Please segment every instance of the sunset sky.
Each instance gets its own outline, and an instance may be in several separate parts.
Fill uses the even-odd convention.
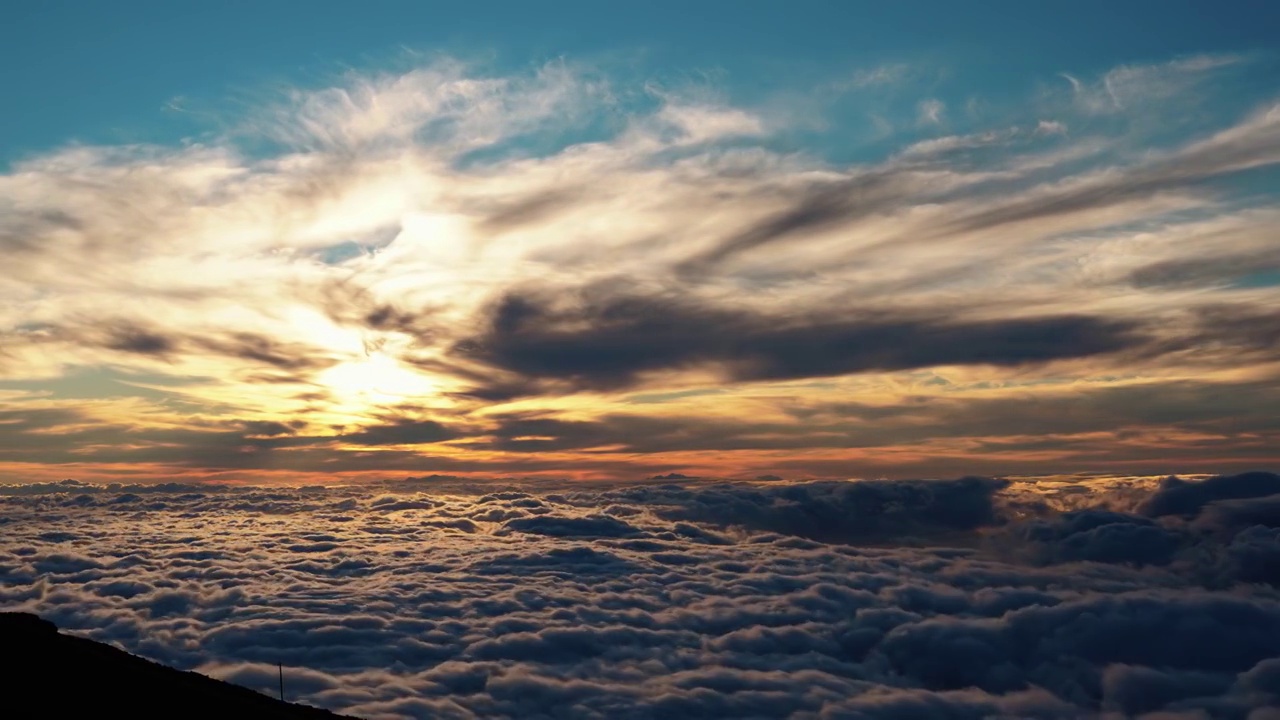
[[[635,479],[666,473],[733,478],[915,477],[1093,472],[1139,474],[1231,472],[1280,464],[1280,4],[1261,2],[794,2],[479,3],[21,3],[0,25],[0,481],[308,483],[428,475]]]
[[[1280,696],[1280,0],[372,0],[12,0],[0,13],[0,611],[2,624],[52,622],[62,633],[291,701],[371,720],[897,720],[927,718],[1276,720]],[[173,688],[131,687],[60,656],[28,669],[65,679],[62,695],[7,693],[0,707],[58,717],[64,700],[127,717]],[[55,646],[48,633],[17,642],[26,661]]]

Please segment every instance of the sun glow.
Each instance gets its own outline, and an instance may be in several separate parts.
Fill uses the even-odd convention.
[[[404,366],[394,358],[376,351],[360,359],[342,362],[320,373],[317,379],[320,384],[329,389],[341,404],[355,406],[368,406],[402,402],[408,399],[434,395],[439,387],[433,380]]]

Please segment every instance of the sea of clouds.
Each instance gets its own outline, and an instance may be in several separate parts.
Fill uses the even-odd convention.
[[[76,483],[0,487],[0,609],[33,611],[71,631],[159,661],[274,693],[278,662],[284,664],[288,699],[368,718],[1015,718],[1137,717],[1266,719],[1280,717],[1280,475],[1252,473],[1203,480],[1107,479],[713,483],[671,476],[631,486],[594,483],[486,482],[436,476],[352,488],[211,488],[207,486],[98,486]]]

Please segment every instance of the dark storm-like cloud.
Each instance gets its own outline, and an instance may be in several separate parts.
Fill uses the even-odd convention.
[[[381,331],[399,331],[414,336],[421,342],[430,336],[432,328],[426,319],[430,315],[421,308],[412,312],[387,301],[376,298],[368,289],[349,279],[339,280],[328,280],[312,286],[305,286],[295,289],[299,299],[313,303],[319,307],[332,319],[340,325],[363,327]]]
[[[1080,315],[998,320],[950,320],[937,316],[903,317],[872,313],[831,311],[827,316],[777,317],[740,309],[722,308],[666,297],[611,294],[591,289],[568,305],[540,292],[506,294],[494,305],[483,333],[454,346],[454,353],[527,378],[562,381],[577,389],[614,389],[633,384],[642,373],[710,366],[719,368],[732,380],[774,380],[841,375],[855,372],[901,370],[949,364],[1011,366],[1113,353],[1139,342],[1135,324]]]
[[[1280,617],[1276,603],[1228,596],[1201,596],[1175,600],[1155,594],[1139,593],[1120,597],[1091,597],[1050,607],[1034,606],[1013,611],[997,619],[940,618],[899,626],[888,634],[880,646],[897,669],[932,688],[953,689],[975,686],[991,692],[1006,692],[1032,682],[1077,703],[1097,696],[1098,666],[1073,672],[1061,661],[1068,656],[1104,666],[1114,663],[1237,675],[1272,657],[1280,635]],[[1170,634],[1168,629],[1187,623],[1187,631]]]
[[[1229,678],[1211,673],[1159,670],[1148,667],[1117,664],[1108,668],[1102,679],[1103,704],[1106,709],[1136,715],[1142,713],[1157,711],[1174,702],[1201,697],[1213,697],[1221,694],[1229,688],[1231,683]]]
[[[1246,351],[1272,353],[1280,348],[1280,312],[1268,312],[1226,305],[1208,308],[1201,313],[1199,338],[1204,341],[1231,346]]]
[[[798,433],[787,423],[713,422],[694,418],[686,419],[631,415],[605,415],[593,420],[569,420],[512,414],[496,416],[487,444],[496,449],[509,452],[528,453],[606,448],[619,453],[657,453],[686,450],[813,447],[840,442],[827,438],[815,440],[814,435],[821,435],[824,429],[815,429],[813,433]],[[650,479],[681,479],[685,476],[670,476]]]
[[[192,344],[204,350],[231,357],[263,364],[284,370],[299,371],[321,369],[334,365],[336,361],[320,354],[314,349],[297,343],[283,342],[256,333],[241,332],[222,336],[196,337],[191,339]]]
[[[1204,507],[1196,518],[1196,526],[1227,533],[1234,533],[1250,527],[1280,528],[1280,493],[1268,495],[1215,500]]]
[[[309,436],[298,433],[303,424],[256,421],[233,421],[196,423],[188,427],[160,427],[140,428],[119,424],[97,417],[83,409],[64,408],[32,409],[0,411],[0,421],[9,431],[0,435],[0,458],[16,462],[36,462],[52,464],[76,464],[90,459],[107,463],[167,463],[177,466],[223,468],[249,467],[262,462],[278,449],[320,447],[333,443],[333,438]]]
[[[253,436],[270,436],[293,435],[306,426],[306,422],[301,420],[295,420],[287,423],[276,421],[245,421],[240,424],[247,434]]]
[[[645,504],[659,517],[792,535],[824,541],[874,541],[886,538],[960,530],[971,530],[997,521],[997,513],[992,496],[1006,485],[1002,481],[976,477],[944,481],[867,481],[855,483],[839,482],[745,488],[729,484],[688,489],[677,486],[642,487],[619,492],[617,497]]]
[[[274,693],[281,661],[290,697],[357,716],[397,718],[565,717],[670,718],[1066,718],[1181,711],[1242,720],[1279,700],[1280,595],[1256,583],[1278,582],[1274,529],[1255,527],[1228,536],[1188,532],[1182,541],[1203,543],[1156,567],[1113,554],[1117,539],[1094,531],[1118,527],[1187,530],[1198,518],[1153,518],[1100,508],[1022,521],[1004,515],[1001,484],[983,480],[847,483],[709,484],[690,479],[625,488],[473,482],[443,476],[427,482],[360,488],[229,488],[200,493],[176,486],[148,493],[70,485],[0,498],[0,606],[33,610],[63,627],[183,669],[193,669]],[[1018,542],[1055,547],[1049,562],[1023,562],[1013,553],[988,551],[986,537],[1003,551]],[[1220,571],[1209,583],[1187,559],[1199,553]]]
[[[1269,451],[1265,438],[1280,435],[1280,418],[1273,410],[1280,397],[1274,381],[1233,383],[1174,381],[1073,388],[1071,393],[1034,394],[993,397],[911,396],[889,406],[847,401],[826,402],[801,400],[779,406],[787,414],[781,418],[663,417],[634,413],[607,413],[588,420],[550,417],[529,413],[496,414],[481,446],[523,454],[576,450],[600,454],[752,449],[861,448],[970,436],[980,446],[1002,451],[1023,449],[1078,454],[1083,457],[1126,458],[1141,452],[1090,433],[1141,433],[1153,428],[1173,428],[1202,435],[1201,442],[1151,450],[1173,458],[1220,457],[1249,463],[1241,453],[1240,433],[1259,434],[1258,459],[1265,460]],[[992,454],[992,468],[1011,461],[997,453]]]
[[[264,468],[331,472],[340,471],[421,469],[424,465],[453,470],[506,469],[534,470],[550,466],[552,461],[533,458],[508,461],[450,457],[431,458],[419,451],[393,449],[386,446],[434,444],[460,438],[476,430],[466,425],[451,425],[428,419],[385,417],[375,424],[331,435],[314,433],[332,429],[309,427],[303,419],[287,422],[249,420],[194,423],[187,427],[133,427],[97,417],[81,408],[33,408],[0,411],[0,458],[6,461],[69,465],[92,461],[123,466],[140,463],[209,470]],[[616,472],[622,466],[618,461],[602,459],[600,465]],[[371,452],[343,449],[342,445],[367,446]]]
[[[1235,578],[1243,582],[1262,583],[1273,585],[1280,585],[1280,528],[1254,525],[1238,533],[1226,548],[1227,556],[1230,562],[1230,570]],[[1275,685],[1276,693],[1280,696],[1280,685]]]
[[[1263,497],[1280,494],[1280,475],[1267,472],[1251,472],[1235,475],[1218,476],[1199,482],[1189,482],[1173,477],[1166,479],[1159,488],[1141,507],[1141,513],[1155,517],[1170,515],[1194,516],[1206,506],[1216,501]]]
[[[1136,501],[1124,500],[1118,504],[1137,512],[1105,509],[1108,499],[1098,498],[1095,507],[1061,513],[1005,526],[994,537],[1004,537],[998,544],[1005,550],[1025,560],[1043,564],[1077,563],[1081,561],[1132,566],[1161,566],[1215,588],[1241,583],[1259,583],[1280,586],[1280,495],[1276,491],[1280,476],[1267,472],[1251,472],[1190,481],[1171,476]]]
[[[1220,257],[1206,257],[1194,259],[1167,260],[1141,267],[1131,273],[1129,279],[1135,286],[1143,288],[1187,288],[1217,285],[1237,285],[1251,277],[1271,273],[1280,273],[1280,254],[1273,251],[1264,253],[1228,255]]]
[[[678,269],[686,273],[708,269],[716,264],[758,247],[783,241],[791,237],[843,223],[850,223],[874,214],[888,212],[910,201],[917,202],[931,196],[909,169],[895,167],[859,175],[841,181],[813,183],[789,192],[789,207],[745,230],[727,238],[712,248],[684,261]]]
[[[1136,361],[1178,356],[1212,367],[1231,367],[1246,358],[1262,363],[1271,362],[1280,346],[1280,313],[1237,304],[1218,303],[1199,307],[1185,316],[1182,331],[1138,349],[1132,354]]]
[[[171,339],[160,334],[125,325],[112,333],[106,343],[106,347],[113,350],[144,355],[165,355],[175,350],[175,344]]]
[[[564,460],[541,453],[576,452],[572,467],[622,478],[668,474],[674,466],[659,453],[737,450],[796,450],[808,448],[865,448],[891,442],[913,442],[968,437],[980,447],[1068,454],[1086,462],[1114,459],[1148,461],[1156,470],[1190,461],[1205,464],[1211,459],[1241,469],[1266,463],[1273,454],[1268,439],[1280,434],[1275,413],[1276,390],[1270,382],[1223,384],[1178,382],[1096,388],[1068,396],[1009,398],[923,398],[890,408],[847,402],[783,405],[791,419],[662,418],[637,414],[607,414],[587,421],[509,413],[462,421],[423,418],[419,408],[391,408],[371,426],[341,430],[305,424],[232,420],[181,427],[136,427],[101,418],[83,408],[58,407],[0,411],[0,456],[9,461],[72,464],[94,461],[114,464],[157,463],[183,468],[251,469],[333,472],[385,471],[399,476],[437,472],[483,472],[515,475],[565,469]],[[875,461],[820,461],[790,456],[757,470],[785,476],[832,476],[877,473]],[[1087,434],[1103,429],[1127,435],[1150,432],[1152,428],[1173,428],[1202,436],[1172,447],[1119,445]],[[976,472],[1005,473],[1036,469],[1034,465],[1000,457],[974,458],[963,466]],[[433,454],[424,448],[393,447],[436,443],[504,453],[496,456]],[[924,458],[910,473],[944,473],[956,461]],[[1245,431],[1257,436],[1245,449],[1238,437]],[[892,472],[905,475],[901,458]],[[637,452],[652,458],[637,465]],[[1027,438],[1026,433],[1057,436]]]
[[[1166,564],[1172,559],[1183,539],[1180,533],[1160,526],[1144,517],[1103,510],[1082,510],[1065,513],[1049,521],[1030,524],[1024,531],[1028,539],[1043,543],[1050,562],[1067,562],[1081,560],[1109,563]]]
[[[494,232],[507,231],[545,220],[561,211],[574,208],[582,199],[585,193],[583,188],[567,187],[560,187],[528,197],[519,198],[513,201],[496,203],[488,207],[479,208],[483,214],[482,229]]]
[[[372,445],[430,444],[460,437],[458,431],[436,421],[430,420],[415,420],[405,419],[389,423],[371,426],[358,432],[345,434],[340,436],[343,441],[361,445]]]
[[[606,515],[582,517],[558,517],[546,516],[514,519],[506,522],[504,526],[509,529],[529,533],[559,537],[625,537],[639,534],[638,530],[625,522]]]
[[[51,327],[38,339],[24,341],[35,342],[58,340],[135,355],[151,356],[166,359],[178,354],[209,354],[246,361],[254,365],[265,365],[276,370],[303,373],[332,366],[336,361],[317,348],[300,343],[280,340],[258,333],[244,331],[211,334],[165,331],[145,324],[117,319],[100,323]]]

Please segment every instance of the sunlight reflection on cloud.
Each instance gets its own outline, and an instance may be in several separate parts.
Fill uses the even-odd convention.
[[[1194,529],[1220,503],[1276,490],[1280,477],[1260,473],[1193,485],[1139,481],[1134,509],[1124,479],[1094,479],[1081,486],[1096,502],[1129,509],[1058,512],[1036,500],[1035,486],[981,481],[723,484],[659,481],[635,487],[532,484],[502,489],[448,478],[362,489],[99,488],[69,484],[11,493],[0,504],[6,540],[0,548],[1,602],[40,613],[67,629],[179,667],[192,668],[271,693],[274,663],[283,661],[291,694],[303,701],[367,717],[706,717],[877,718],[931,716],[1068,718],[1107,712],[1194,711],[1237,718],[1275,702],[1275,650],[1280,644],[1280,555],[1266,529],[1213,521],[1221,533],[1207,536]],[[1158,548],[1134,532],[1172,537]]]

